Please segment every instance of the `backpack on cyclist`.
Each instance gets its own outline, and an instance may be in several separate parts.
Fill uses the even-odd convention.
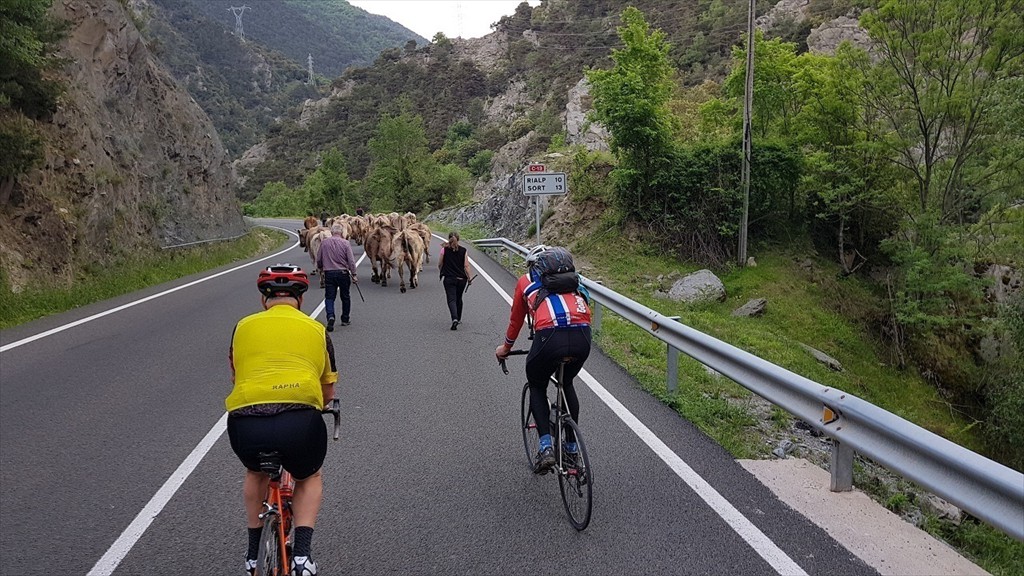
[[[580,293],[589,303],[589,296],[580,282],[579,276],[575,269],[572,257],[567,249],[560,247],[552,247],[540,253],[533,264],[531,270],[531,279],[541,285],[533,305],[533,310],[537,310],[541,303],[549,296],[555,294],[561,294]]]

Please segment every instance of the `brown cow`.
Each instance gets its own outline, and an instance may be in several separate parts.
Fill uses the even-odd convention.
[[[303,228],[297,231],[299,238],[300,246],[304,248],[304,251],[308,251],[308,238],[309,230],[318,226],[319,220],[313,216],[307,216],[303,222]]]
[[[417,222],[409,226],[409,229],[417,233],[421,238],[423,242],[425,259],[426,263],[430,263],[430,248],[432,235],[429,227],[425,223]],[[422,272],[422,261],[421,263],[420,269]]]
[[[325,239],[331,236],[330,230],[322,227],[310,230],[308,242],[310,256],[313,264],[312,265],[310,275],[315,275],[318,271],[321,275],[320,287],[324,287],[324,282],[322,276],[322,271],[316,267],[316,262],[320,246]]]
[[[422,267],[423,251],[423,245],[421,237],[415,230],[404,230],[396,233],[393,238],[392,245],[392,264],[398,271],[400,278],[400,289],[401,293],[406,293],[406,284],[404,278],[403,269],[407,268],[409,272],[411,289],[418,287],[418,273]]]
[[[391,227],[381,226],[373,229],[368,236],[364,244],[364,252],[370,260],[372,270],[371,281],[385,287],[390,276],[392,241],[392,237],[396,231]]]

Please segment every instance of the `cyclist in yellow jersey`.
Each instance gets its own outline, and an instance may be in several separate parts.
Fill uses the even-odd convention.
[[[291,505],[295,521],[292,574],[299,576],[315,576],[318,568],[310,556],[312,534],[322,498],[321,468],[326,454],[327,432],[320,412],[333,398],[337,374],[333,344],[323,325],[301,312],[302,295],[309,287],[308,277],[300,268],[284,264],[272,266],[260,272],[257,282],[265,310],[239,320],[234,330],[229,357],[235,386],[224,402],[229,413],[227,428],[232,449],[247,469],[243,485],[249,540],[245,568],[252,575],[255,571],[261,525],[259,516],[270,478],[260,470],[258,453],[276,451],[281,455],[282,466],[297,480]]]

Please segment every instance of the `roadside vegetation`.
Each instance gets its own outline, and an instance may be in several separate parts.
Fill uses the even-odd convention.
[[[741,118],[745,53],[734,48],[732,72],[721,82],[680,89],[664,32],[651,28],[635,7],[624,10],[612,67],[587,71],[596,117],[612,134],[612,156],[563,148],[574,204],[596,201],[604,206],[597,228],[569,237],[572,250],[587,267],[583,273],[663,314],[810,379],[856,395],[955,442],[1019,470],[1024,468],[1022,367],[1024,299],[1019,295],[999,302],[988,296],[985,272],[1001,266],[1019,270],[1024,236],[1024,212],[1017,182],[1022,174],[1019,103],[999,95],[1020,86],[1024,47],[1010,31],[1021,24],[1019,12],[1002,2],[979,1],[923,4],[883,1],[861,19],[883,58],[872,60],[863,50],[844,43],[834,56],[798,52],[795,44],[756,36],[750,221],[757,265],[735,263],[742,197],[739,183]],[[609,314],[595,340],[646,388],[741,458],[767,457],[795,422],[779,409],[767,411],[745,389],[681,357],[677,392],[666,390],[666,346],[629,323]],[[972,518],[947,523],[916,508],[924,492],[863,460],[858,462],[858,484],[895,512],[920,514],[916,522],[995,574],[1022,574],[1024,545]],[[654,297],[682,274],[713,267],[730,295],[725,302],[688,305]],[[770,301],[764,318],[733,317],[731,312],[753,297]],[[839,360],[845,370],[833,372],[799,346],[806,344]],[[1000,341],[1001,351],[983,360],[978,343],[987,337]],[[977,31],[964,51],[957,25]],[[957,70],[970,70],[974,81],[965,83]]]
[[[253,257],[283,243],[286,239],[285,233],[263,228],[254,228],[245,236],[237,240],[210,245],[155,252],[136,259],[127,260],[97,269],[84,268],[80,275],[67,284],[40,286],[17,293],[11,292],[6,281],[0,281],[0,329],[7,328],[49,315],[65,311],[200,272],[206,271],[228,263]]]

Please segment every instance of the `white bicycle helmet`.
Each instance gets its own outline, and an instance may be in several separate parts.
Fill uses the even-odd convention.
[[[526,263],[530,265],[534,264],[537,260],[540,254],[548,250],[549,248],[547,245],[539,244],[530,249],[530,250],[526,256]]]

